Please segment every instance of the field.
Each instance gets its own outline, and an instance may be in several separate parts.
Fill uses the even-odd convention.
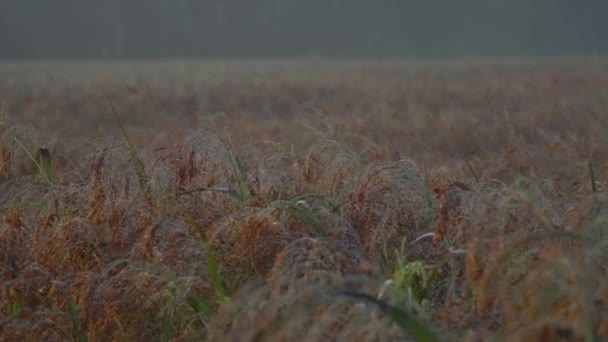
[[[488,340],[593,341],[608,337],[608,63],[598,60],[551,59],[438,62],[385,62],[267,61],[120,63],[3,63],[0,72],[0,340],[90,340],[261,341],[374,340],[467,341]]]

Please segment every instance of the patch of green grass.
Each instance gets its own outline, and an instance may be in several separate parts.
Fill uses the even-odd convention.
[[[73,328],[79,342],[88,342],[88,338],[85,332],[82,330],[81,325],[80,317],[75,303],[71,295],[67,294],[66,297],[70,319],[72,323]]]
[[[207,261],[208,273],[211,281],[215,289],[216,295],[220,303],[224,303],[229,301],[228,293],[224,287],[221,278],[220,267],[216,259],[215,254],[213,250],[208,244],[208,239],[204,228],[195,220],[191,217],[186,217],[185,221],[195,228],[198,233],[200,238],[202,242],[206,247],[207,253]]]

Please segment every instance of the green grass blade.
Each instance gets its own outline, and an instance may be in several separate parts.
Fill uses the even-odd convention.
[[[238,190],[238,194],[237,198],[242,205],[246,200],[246,190],[245,177],[241,165],[235,155],[231,146],[230,142],[226,142],[218,133],[213,130],[208,131],[215,136],[222,145],[228,155],[231,166],[235,174],[237,181]]]
[[[149,179],[145,170],[145,167],[143,162],[139,156],[136,149],[127,132],[122,122],[119,117],[116,109],[112,101],[108,98],[106,98],[112,110],[113,115],[115,118],[121,130],[123,138],[127,144],[130,152],[131,158],[135,166],[135,170],[138,180],[139,186],[150,206],[153,205],[151,189]]]
[[[21,309],[21,302],[19,298],[16,298],[12,301],[10,309],[10,314],[17,314]]]
[[[164,341],[170,341],[172,336],[173,336],[173,324],[171,315],[166,315],[168,316],[164,318],[162,322],[162,330],[163,332],[161,340]]]
[[[53,182],[51,159],[50,151],[45,148],[38,148],[36,154],[34,163],[35,171],[40,172],[44,177],[48,183],[52,184]]]
[[[198,298],[190,296],[191,297],[187,297],[186,301],[188,305],[191,309],[197,313],[202,315],[207,318],[209,318],[212,314],[212,310],[207,301],[202,298]]]
[[[588,161],[588,165],[590,174],[591,182],[592,194],[596,194],[597,192],[596,182],[594,172],[593,166],[590,158]]]
[[[81,327],[79,315],[75,304],[71,296],[68,294],[66,297],[69,313],[70,319],[74,328],[75,333],[78,335],[78,342],[87,342],[88,338],[84,332],[82,332]]]
[[[205,233],[204,229],[195,219],[189,216],[184,219],[184,220],[195,228],[198,233],[200,237],[202,242],[206,244],[208,242],[207,237]]]
[[[207,246],[207,256],[208,272],[216,292],[216,295],[224,302],[227,300],[226,293],[221,280],[221,276],[219,268],[213,249],[209,246]],[[208,243],[208,239],[206,235],[203,227],[195,220],[191,217],[185,218],[186,222],[192,225],[196,229],[200,236],[203,243],[206,244]]]
[[[324,237],[326,234],[325,230],[323,226],[315,216],[314,212],[309,208],[300,206],[296,204],[296,205],[292,206],[290,211],[294,218],[301,220],[307,225],[313,228],[314,230],[319,236]]]
[[[213,284],[217,294],[223,302],[226,300],[225,290],[222,284],[219,267],[215,258],[215,254],[211,248],[208,248],[207,253],[208,269],[209,275]]]

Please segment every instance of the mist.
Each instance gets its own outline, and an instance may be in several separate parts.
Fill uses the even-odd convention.
[[[383,0],[379,1],[345,0],[206,0],[104,0],[1,0],[0,5],[0,59],[96,59],[237,58],[314,57],[337,58],[395,58],[497,56],[564,56],[601,55],[608,52],[608,0],[573,1],[569,0]]]

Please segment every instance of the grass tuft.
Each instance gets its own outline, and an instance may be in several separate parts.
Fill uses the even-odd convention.
[[[341,291],[337,294],[373,304],[389,317],[417,341],[426,342],[437,342],[442,341],[432,329],[429,324],[423,322],[405,311],[390,305],[367,294],[349,291]]]
[[[110,106],[114,117],[120,128],[124,141],[126,142],[131,155],[131,159],[134,164],[139,186],[139,187],[151,210],[153,211],[156,207],[152,192],[149,178],[146,172],[145,165],[140,157],[136,148],[128,134],[119,116],[113,103],[110,98],[106,98],[106,99]]]

